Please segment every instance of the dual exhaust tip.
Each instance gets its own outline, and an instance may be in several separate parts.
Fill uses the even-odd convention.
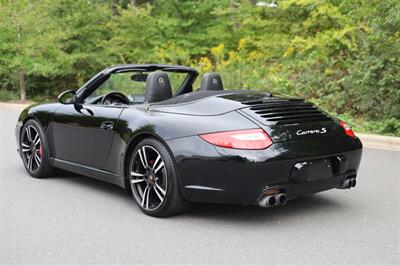
[[[348,189],[352,188],[356,186],[356,178],[349,178],[351,179],[347,179],[343,181],[340,187],[340,188],[344,189]]]
[[[267,207],[265,208],[276,206],[281,206],[286,204],[287,202],[287,195],[284,193],[279,193],[281,194],[272,195],[268,195],[261,197],[258,203],[260,207]]]

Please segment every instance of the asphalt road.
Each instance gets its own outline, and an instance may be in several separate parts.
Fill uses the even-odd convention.
[[[293,200],[283,207],[267,209],[224,205],[197,205],[192,211],[182,215],[165,219],[158,219],[145,216],[123,190],[110,184],[71,174],[41,180],[30,178],[26,173],[17,154],[13,131],[18,112],[0,108],[0,265],[33,264],[172,264],[261,264],[265,265],[282,264],[355,264],[359,265],[372,264],[400,264],[399,253],[400,152],[371,149],[365,149],[356,189],[347,190],[334,190]]]

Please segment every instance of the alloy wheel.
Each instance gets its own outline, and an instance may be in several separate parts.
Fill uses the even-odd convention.
[[[133,194],[137,201],[141,206],[143,208],[147,210],[154,210],[160,207],[163,202],[164,202],[167,190],[167,171],[163,160],[159,152],[154,147],[147,145],[143,145],[136,150],[131,163],[130,175],[129,176]]]
[[[38,170],[40,166],[42,161],[43,151],[39,134],[37,130],[33,126],[29,125],[25,128],[21,140],[21,151],[24,163],[26,167],[30,172],[34,172]]]

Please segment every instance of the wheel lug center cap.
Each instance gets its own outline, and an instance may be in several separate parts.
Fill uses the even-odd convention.
[[[148,176],[147,174],[147,179],[150,184],[154,185],[155,183],[156,177],[151,173],[150,172]]]
[[[147,168],[149,169],[146,169],[145,173],[146,177],[150,176],[151,174],[151,169]]]

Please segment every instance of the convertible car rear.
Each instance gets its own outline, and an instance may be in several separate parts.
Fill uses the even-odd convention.
[[[60,168],[116,184],[128,190],[142,210],[147,214],[160,217],[170,215],[184,210],[193,202],[256,204],[262,207],[284,205],[287,201],[300,195],[314,193],[335,188],[347,189],[355,186],[362,153],[362,143],[345,123],[331,116],[311,103],[299,98],[277,96],[267,93],[245,90],[223,90],[221,77],[214,73],[205,74],[197,91],[192,88],[198,74],[193,68],[163,65],[125,65],[105,69],[90,80],[77,91],[68,91],[59,96],[60,103],[54,103],[31,106],[22,112],[16,128],[18,147],[26,169],[34,178],[52,175],[55,168]],[[128,74],[125,85],[119,76],[109,89],[103,89],[114,76]],[[180,82],[169,81],[174,74],[184,74]],[[143,84],[142,92],[137,84]]]

